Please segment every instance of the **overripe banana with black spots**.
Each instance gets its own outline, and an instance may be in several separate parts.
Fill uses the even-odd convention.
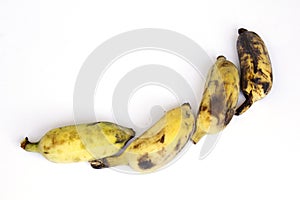
[[[181,150],[186,144],[193,129],[194,123],[194,118],[189,104],[185,104],[169,111],[155,124],[149,129],[130,143],[123,153],[117,156],[108,157],[103,159],[92,161],[90,165],[94,168],[100,168],[111,167],[121,165],[129,165],[133,169],[140,172],[152,172],[157,169],[162,167],[171,161]]]
[[[50,161],[60,163],[65,163],[83,161],[89,161],[113,155],[119,152],[123,147],[135,134],[133,130],[108,122],[97,122],[97,123],[74,125],[57,128],[51,130],[44,135],[39,142],[35,143],[29,142],[27,136],[21,144],[21,147],[27,151],[33,152],[37,152],[41,154]]]
[[[230,121],[234,115],[238,100],[239,94],[239,74],[238,70],[234,64],[226,59],[224,56],[219,56],[209,72],[206,80],[205,87],[196,122],[196,129],[194,133],[191,138],[195,145],[204,135],[209,134],[217,133],[224,129]]]
[[[272,68],[271,63],[267,49],[263,41],[257,33],[253,32],[242,28],[238,30],[239,36],[237,42],[237,48],[238,54],[241,70],[241,89],[246,99],[244,103],[237,109],[235,114],[239,115],[243,113],[250,108],[253,103],[261,99],[267,95],[270,91],[272,86],[273,81]]]

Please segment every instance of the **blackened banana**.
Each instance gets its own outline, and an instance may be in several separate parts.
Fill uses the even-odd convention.
[[[242,28],[238,30],[239,36],[237,42],[237,48],[238,54],[241,70],[241,89],[246,99],[244,103],[237,109],[235,115],[239,115],[243,113],[250,108],[253,103],[261,99],[267,95],[270,91],[272,86],[273,80],[271,62],[268,53],[267,49],[262,39],[254,32]]]
[[[192,142],[196,144],[205,134],[210,134],[217,133],[224,129],[230,121],[234,115],[238,100],[239,94],[239,74],[238,70],[234,64],[226,59],[224,56],[219,56],[216,61],[208,75],[205,85],[205,88],[200,106],[196,124],[196,129],[195,133],[191,136]]]

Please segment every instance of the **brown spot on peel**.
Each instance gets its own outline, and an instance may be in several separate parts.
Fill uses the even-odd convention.
[[[201,111],[205,111],[209,108],[207,106],[201,106]]]
[[[154,165],[155,167],[154,162],[153,164],[150,158],[149,157],[147,152],[145,155],[141,156],[138,160],[138,165],[140,168],[145,170],[148,169],[152,168]]]
[[[165,135],[164,135],[160,138],[159,142],[161,143],[164,143],[165,137]]]
[[[142,143],[138,143],[134,145],[133,148],[135,149],[139,148],[139,147],[141,144]]]

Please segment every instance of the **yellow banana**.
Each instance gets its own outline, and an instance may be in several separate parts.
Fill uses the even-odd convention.
[[[236,67],[233,63],[229,61],[223,56],[219,56],[214,64],[211,69],[206,79],[205,88],[199,110],[196,123],[196,129],[194,133],[191,138],[195,145],[205,134],[210,134],[217,133],[224,129],[233,117],[238,100],[239,92],[239,75],[238,71]]]
[[[117,156],[108,157],[103,159],[92,161],[90,165],[94,168],[98,168],[111,167],[121,165],[129,165],[133,169],[140,172],[152,172],[157,169],[162,167],[171,161],[180,151],[186,144],[193,129],[194,123],[194,118],[189,104],[183,104],[183,105],[169,111],[155,124],[149,129],[130,143],[123,153]]]
[[[260,36],[255,33],[242,28],[238,30],[239,36],[237,42],[237,48],[241,70],[241,89],[246,99],[244,103],[237,109],[235,114],[239,115],[243,113],[250,108],[253,103],[261,99],[267,95],[271,89],[273,80],[272,70],[271,63],[266,46]]]
[[[113,155],[119,152],[122,148],[135,134],[133,130],[108,122],[97,122],[97,123],[74,125],[57,128],[51,130],[44,135],[39,142],[35,143],[29,142],[27,136],[21,144],[21,147],[27,151],[33,152],[37,152],[41,154],[50,161],[60,163],[65,163],[83,161],[89,161]]]

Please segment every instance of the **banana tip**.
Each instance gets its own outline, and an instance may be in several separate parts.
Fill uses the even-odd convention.
[[[226,61],[226,57],[222,55],[220,55],[217,57],[217,61],[219,59],[225,59]]]
[[[24,137],[26,138],[22,141],[20,147],[21,145],[21,148],[25,149],[27,144],[29,143],[28,137]]]
[[[183,106],[188,106],[190,109],[191,107],[190,103],[186,102],[181,105]]]
[[[94,161],[90,161],[90,163],[91,167],[95,169],[99,169],[108,168],[108,165],[104,163],[106,162],[102,160],[92,160]]]
[[[241,34],[247,31],[248,31],[248,30],[244,28],[240,28],[239,30],[238,28],[238,34]]]

